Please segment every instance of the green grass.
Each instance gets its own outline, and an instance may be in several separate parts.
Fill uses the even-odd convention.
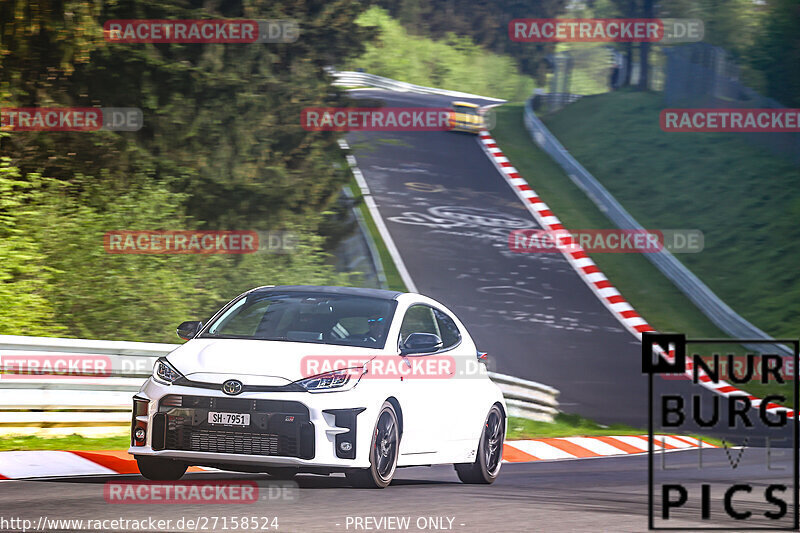
[[[130,437],[126,435],[119,436],[90,438],[77,435],[46,437],[32,436],[6,436],[0,437],[0,451],[25,450],[127,450],[130,445]]]
[[[659,96],[625,91],[606,95],[587,97],[550,117],[547,124],[574,156],[647,228],[681,229],[700,228],[705,234],[705,251],[695,254],[676,254],[727,303],[768,333],[798,337],[797,325],[791,326],[782,305],[796,317],[800,311],[800,277],[796,276],[790,261],[797,258],[797,251],[782,258],[768,250],[769,245],[756,240],[770,240],[773,246],[787,252],[780,239],[800,230],[771,210],[752,214],[761,223],[749,224],[746,214],[759,203],[748,196],[756,194],[748,183],[757,172],[750,160],[755,158],[765,171],[780,178],[775,185],[787,189],[794,170],[733,138],[703,140],[702,134],[674,138],[658,133]],[[569,229],[601,229],[615,227],[549,157],[532,142],[522,120],[523,104],[509,104],[496,108],[498,122],[492,133],[502,150],[531,186]],[[684,332],[688,337],[727,338],[693,303],[655,268],[642,254],[591,253],[592,259],[637,311],[658,331]],[[752,384],[743,387],[753,393],[782,392],[788,399],[789,406],[795,402],[790,386]],[[740,292],[748,294],[754,305],[748,307]],[[724,170],[726,157],[737,171]],[[777,236],[768,233],[782,227]],[[789,290],[789,295],[781,293],[781,287]],[[613,134],[609,134],[609,124],[613,124]],[[716,159],[704,160],[714,154]]]
[[[660,131],[658,118],[664,102],[659,94],[624,91],[585,99],[546,119],[547,125],[566,147],[615,197],[644,226],[650,228],[698,228],[705,234],[705,250],[700,253],[675,255],[737,312],[771,335],[797,338],[800,334],[800,278],[797,274],[800,250],[800,169],[759,146],[748,143],[748,138],[739,134],[667,133]],[[613,134],[608,133],[613,123]]]
[[[497,124],[492,133],[504,153],[536,192],[549,206],[568,229],[600,229],[613,227],[612,223],[564,173],[553,161],[532,142],[522,121],[523,104],[509,104],[497,108]],[[658,330],[683,332],[690,336],[719,337],[724,335],[668,280],[641,254],[610,254],[594,253],[589,254],[599,267],[631,304]]]
[[[536,421],[512,416],[508,418],[507,440],[519,440],[537,438],[587,436],[634,435],[648,434],[646,429],[638,429],[623,425],[604,426],[576,415],[559,413],[553,423]]]
[[[393,260],[380,234],[369,210],[363,201],[363,198],[354,177],[351,177],[351,181],[348,185],[361,213],[370,234],[376,246],[382,264],[389,289],[406,292],[407,289]]]
[[[637,435],[647,435],[647,429],[639,429],[624,425],[615,425],[607,426],[601,425],[577,415],[561,413],[557,415],[553,423],[535,421],[516,417],[509,417],[506,440],[520,440],[536,438],[543,438],[589,436],[614,436]],[[722,445],[720,440],[703,436],[693,435],[686,435],[697,438],[701,438],[706,442],[716,445]]]
[[[739,134],[665,133],[658,126],[658,116],[664,104],[660,94],[624,91],[585,99],[548,118],[547,125],[566,147],[626,208],[644,226],[650,228],[698,228],[705,234],[705,249],[698,254],[676,254],[677,258],[698,276],[724,301],[746,319],[774,337],[799,338],[800,278],[796,273],[800,252],[795,244],[800,238],[800,169]],[[749,383],[743,387],[757,396],[778,392],[794,400],[791,385]],[[614,123],[614,135],[605,134],[609,123]]]
[[[400,24],[379,7],[372,7],[357,19],[358,24],[379,28],[378,42],[368,44],[364,54],[342,66],[342,70],[355,70],[361,67],[368,73],[401,80],[414,84],[509,99],[520,99],[530,94],[535,86],[534,79],[519,74],[515,61],[508,57],[491,53],[474,44],[469,38],[450,35],[446,39],[436,40],[410,34]]]

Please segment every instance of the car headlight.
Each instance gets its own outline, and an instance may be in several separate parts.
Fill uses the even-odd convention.
[[[348,390],[353,388],[359,381],[361,376],[364,372],[364,368],[358,367],[333,371],[306,378],[295,382],[303,387],[309,392],[327,392]]]
[[[153,374],[156,380],[167,384],[170,384],[179,378],[184,376],[176,370],[167,360],[168,359],[162,357],[157,360],[154,366]]]

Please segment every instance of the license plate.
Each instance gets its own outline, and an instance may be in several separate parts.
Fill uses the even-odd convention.
[[[246,426],[250,426],[250,414],[231,413],[219,412],[208,412],[208,424]]]

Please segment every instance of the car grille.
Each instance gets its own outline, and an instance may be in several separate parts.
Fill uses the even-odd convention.
[[[233,454],[314,458],[314,432],[307,408],[299,402],[178,396],[170,395],[161,399],[158,420],[165,425],[164,443],[153,443],[154,449],[163,449]],[[208,423],[208,411],[218,411],[250,414],[250,425],[246,427],[213,425]]]

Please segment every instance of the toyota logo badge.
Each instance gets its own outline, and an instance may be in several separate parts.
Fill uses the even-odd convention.
[[[222,391],[226,394],[231,395],[236,395],[242,392],[243,388],[243,384],[237,380],[228,380],[223,383],[222,387]]]

